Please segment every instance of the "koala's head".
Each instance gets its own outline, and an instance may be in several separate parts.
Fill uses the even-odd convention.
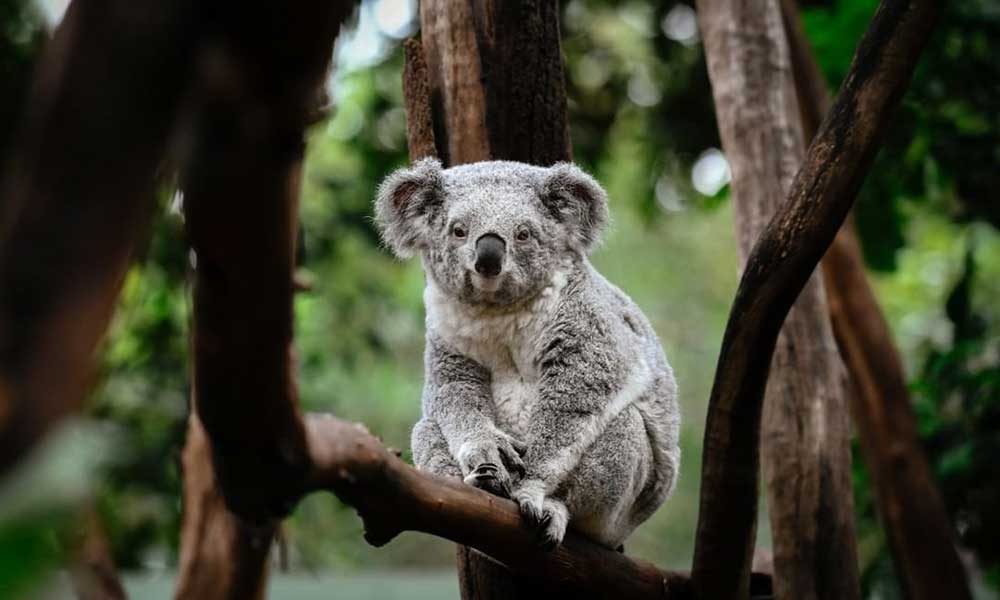
[[[381,184],[376,202],[376,215],[385,243],[402,259],[420,253],[429,277],[446,293],[468,303],[508,305],[533,297],[545,287],[566,257],[585,255],[594,246],[608,218],[606,193],[594,179],[569,162],[544,168],[513,162],[484,162],[444,169],[436,159],[425,159],[393,173]]]

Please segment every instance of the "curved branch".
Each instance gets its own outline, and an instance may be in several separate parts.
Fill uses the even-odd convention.
[[[365,523],[365,540],[379,547],[403,531],[418,531],[442,537],[477,549],[502,562],[516,574],[538,580],[539,586],[558,588],[561,596],[574,589],[590,597],[643,598],[687,598],[690,593],[688,576],[662,571],[653,565],[600,546],[570,532],[564,542],[550,553],[540,549],[535,542],[534,532],[523,524],[515,504],[463,483],[420,472],[390,453],[361,425],[346,422],[328,415],[307,415],[306,426],[309,453],[314,465],[309,477],[309,490],[329,489],[343,501],[355,507]]]
[[[727,324],[709,405],[705,437],[700,507],[692,579],[701,598],[746,598],[748,590],[758,497],[760,416],[770,360],[784,318],[844,220],[876,152],[890,116],[906,88],[918,58],[940,10],[937,0],[884,0],[859,45],[843,87],[812,145],[783,205],[766,228],[750,254]]]

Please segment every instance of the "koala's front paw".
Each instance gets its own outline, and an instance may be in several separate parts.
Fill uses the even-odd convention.
[[[544,550],[553,550],[564,538],[569,519],[568,510],[563,502],[550,497],[546,497],[544,493],[544,485],[540,480],[532,479],[523,482],[513,496],[519,507],[522,517],[529,526],[536,529],[538,543]]]
[[[521,456],[527,448],[522,443],[497,429],[486,434],[483,439],[464,445],[460,452],[459,460],[463,469],[467,473],[464,482],[504,498],[510,498],[513,482],[511,473],[521,477],[524,473],[524,464]]]

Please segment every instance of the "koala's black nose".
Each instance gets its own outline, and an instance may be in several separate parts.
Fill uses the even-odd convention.
[[[494,234],[485,234],[476,241],[476,257],[475,268],[476,272],[486,277],[495,277],[501,272],[502,264],[505,251],[505,242],[498,236]]]

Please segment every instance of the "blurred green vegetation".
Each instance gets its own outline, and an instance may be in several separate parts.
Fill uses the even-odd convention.
[[[1000,68],[1000,2],[970,0],[950,4],[861,195],[857,210],[867,261],[907,366],[925,445],[965,549],[994,588],[1000,577],[1000,523],[992,509],[1000,503],[1000,307],[1000,246],[998,206],[990,193],[998,187]],[[737,260],[709,85],[691,4],[678,2],[573,0],[563,3],[563,39],[575,156],[610,190],[614,225],[594,258],[598,268],[635,298],[658,330],[679,379],[684,414],[682,475],[674,497],[627,542],[628,552],[676,569],[688,567],[693,546],[704,416],[722,331],[737,280]],[[419,412],[423,341],[422,274],[418,263],[399,263],[380,247],[371,220],[372,193],[383,175],[407,161],[398,39],[412,30],[399,0],[366,1],[338,51],[330,117],[311,131],[301,204],[303,272],[315,285],[296,299],[296,349],[302,405],[359,421],[408,457],[409,431]],[[0,597],[18,597],[63,557],[78,512],[95,505],[107,526],[117,562],[124,568],[155,572],[175,566],[181,506],[178,455],[183,441],[188,391],[189,256],[173,191],[165,188],[149,243],[128,277],[100,362],[100,378],[86,418],[49,439],[32,462],[0,487]],[[305,499],[286,526],[293,571],[344,574],[373,569],[447,569],[454,558],[451,543],[407,533],[381,550],[365,546],[355,513],[326,494]],[[875,0],[839,0],[805,11],[805,24],[832,90],[847,71],[855,44],[876,6]],[[0,77],[4,100],[17,103],[44,30],[33,6],[22,0],[0,0],[0,68],[21,78]],[[860,457],[855,455],[855,482],[862,565],[869,597],[894,598],[898,592]],[[13,127],[10,112],[0,111],[0,138]]]

